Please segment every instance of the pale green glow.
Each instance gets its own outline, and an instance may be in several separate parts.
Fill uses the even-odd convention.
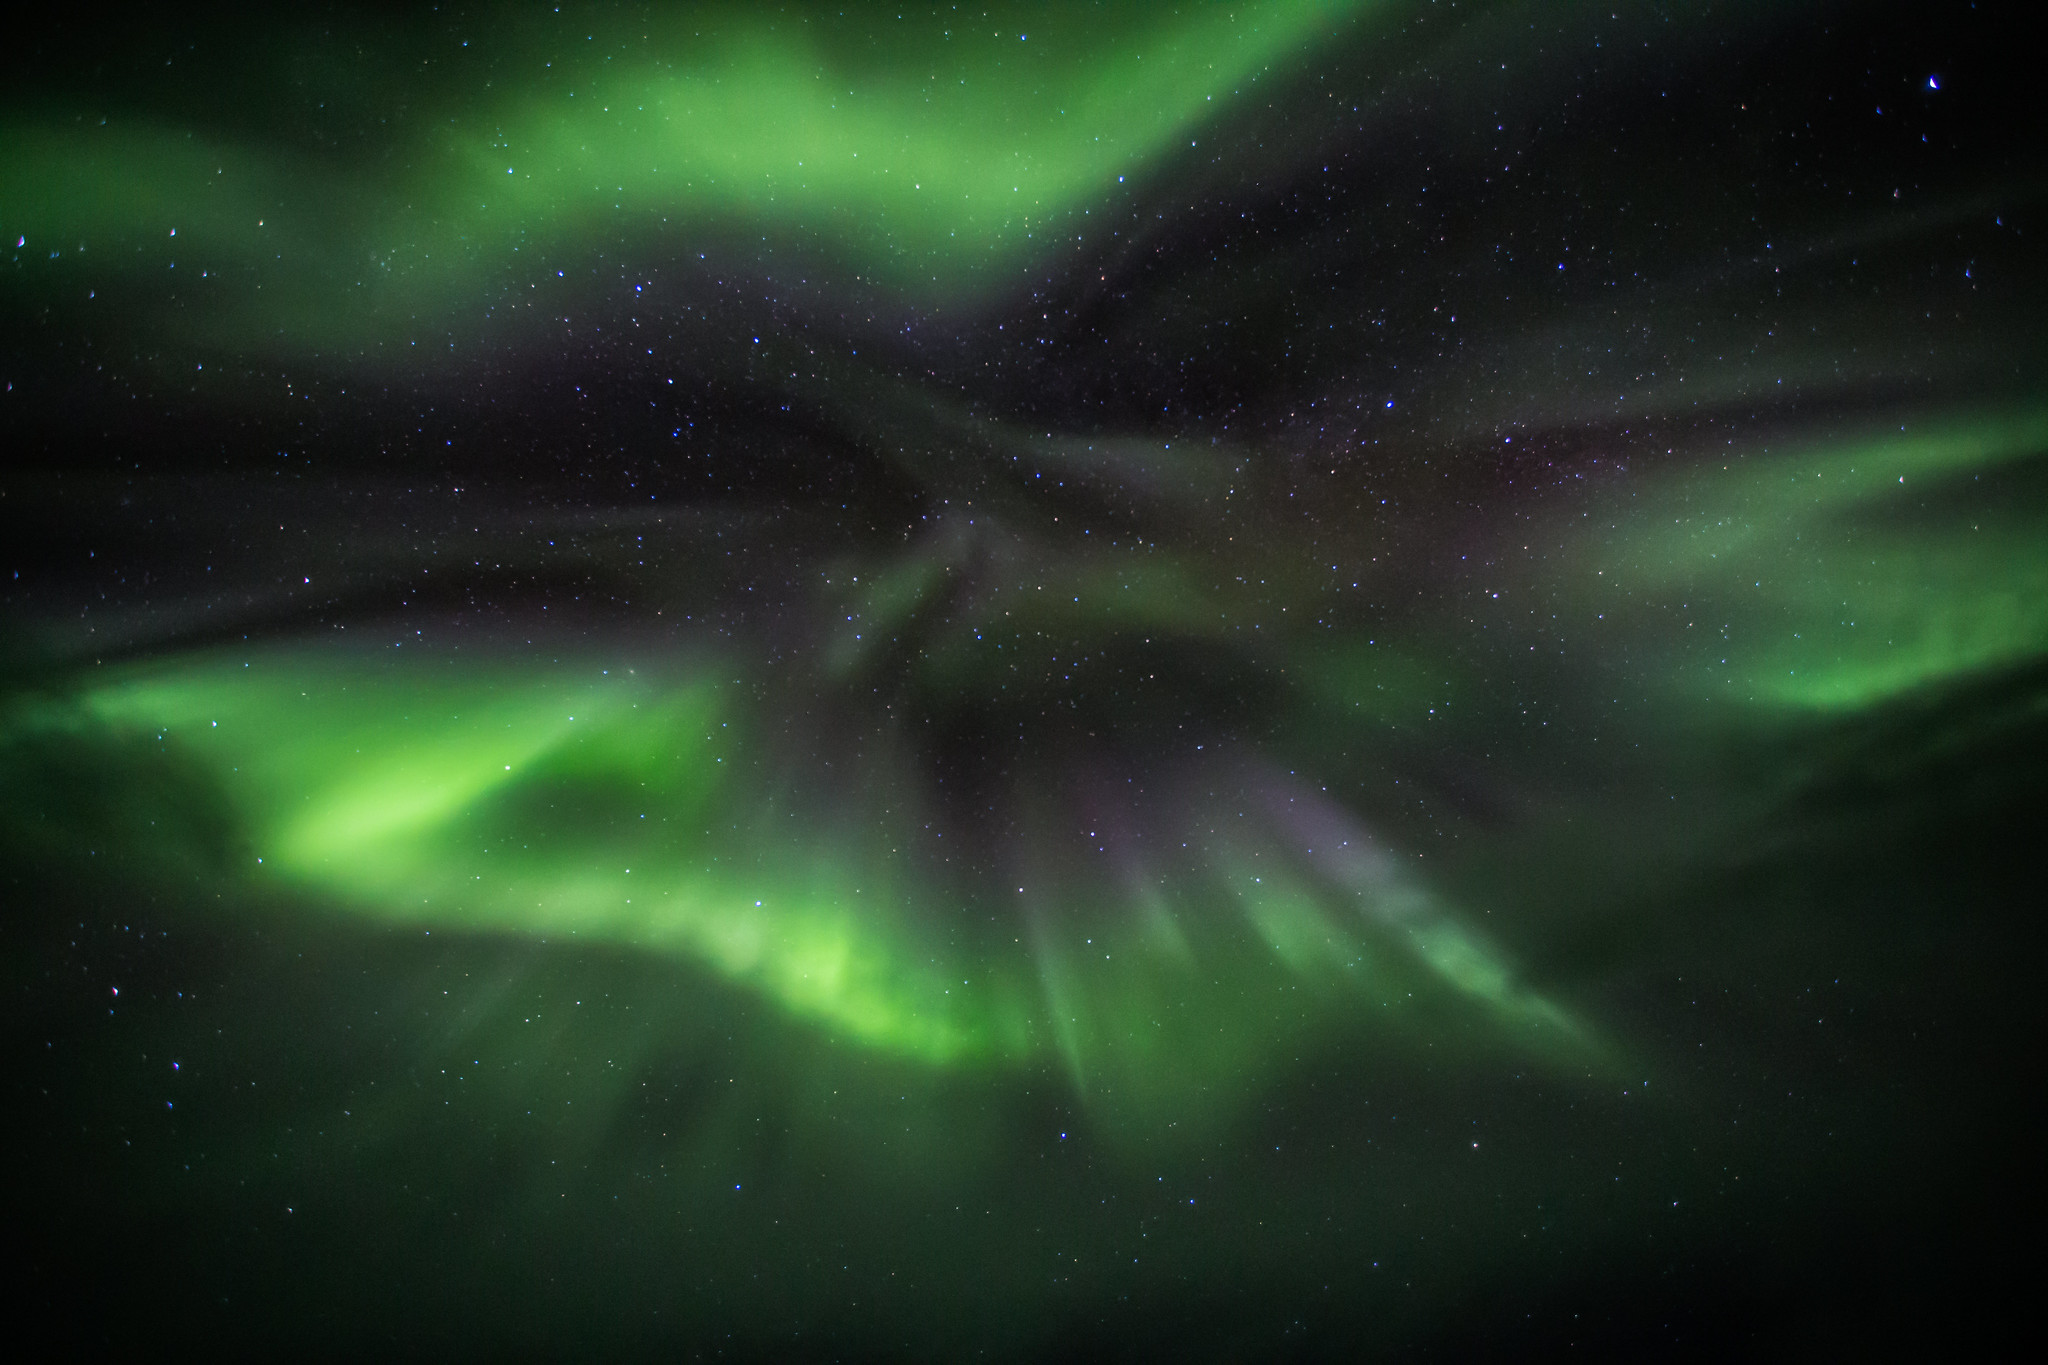
[[[566,307],[589,282],[591,252],[620,240],[656,241],[678,258],[743,231],[749,253],[778,243],[837,260],[836,272],[933,297],[953,297],[1015,261],[1110,234],[1113,225],[1095,212],[1170,152],[1192,152],[1205,127],[1354,15],[1357,0],[1269,0],[1226,8],[1026,7],[977,18],[910,21],[884,49],[830,17],[733,8],[660,10],[640,23],[542,39],[500,31],[477,37],[496,63],[493,78],[449,68],[449,88],[470,96],[462,118],[429,128],[379,120],[368,132],[390,155],[348,164],[210,131],[55,111],[0,130],[0,232],[27,238],[25,283],[136,306],[135,286],[177,292],[177,328],[203,344],[259,349],[417,347],[470,341],[486,318],[494,327]]]
[[[1849,549],[1817,559],[1815,577],[1779,593],[1789,611],[1808,624],[1804,630],[1783,633],[1756,652],[1748,677],[1758,697],[1785,704],[1826,709],[1856,708],[1944,679],[2015,663],[2048,650],[2048,536],[2040,525],[1983,525],[1899,538],[1876,565]]]
[[[1366,720],[1392,727],[1422,725],[1462,696],[1463,677],[1440,662],[1434,664],[1389,642],[1352,637],[1305,654],[1301,674],[1317,700],[1348,720]]]
[[[1049,1049],[1077,1075],[1133,1096],[1185,1093],[1268,1045],[1265,994],[1310,988],[1319,1009],[1379,1009],[1394,1023],[1418,993],[1467,999],[1506,1026],[1544,1024],[1544,1034],[1517,1045],[1569,1051],[1582,1041],[1555,1008],[1517,986],[1502,961],[1390,860],[1373,854],[1367,879],[1308,880],[1272,847],[1223,849],[1207,872],[1147,878],[1126,897],[1050,868],[970,944],[956,939],[958,907],[939,903],[918,866],[896,858],[911,826],[858,822],[838,831],[794,824],[759,775],[739,696],[708,677],[655,677],[627,668],[524,668],[365,661],[281,648],[252,656],[188,658],[156,665],[94,691],[86,707],[102,723],[152,736],[201,762],[229,792],[246,824],[252,878],[394,923],[616,942],[704,963],[837,1034],[933,1063],[1018,1063]],[[843,803],[861,817],[862,793],[849,788]]]
[[[1011,1050],[956,1004],[891,931],[902,927],[857,916],[852,892],[798,866],[749,873],[706,865],[702,830],[724,785],[734,743],[712,686],[657,690],[636,677],[556,686],[509,670],[447,686],[426,669],[322,668],[273,655],[252,666],[221,660],[195,661],[96,692],[88,705],[104,721],[153,729],[206,761],[240,803],[264,877],[320,892],[356,909],[398,922],[604,939],[693,956],[863,1040],[939,1061]]]
[[[1984,481],[2048,451],[2048,412],[1919,420],[1823,443],[1691,465],[1630,495],[1623,532],[1604,545],[1581,539],[1582,586],[1595,613],[1654,628],[1676,642],[1669,680],[1682,694],[1726,696],[1773,705],[1832,710],[1861,707],[1951,677],[2014,664],[2048,651],[2048,529],[2028,504],[2000,497]]]
[[[1021,235],[1112,187],[1119,172],[1133,173],[1215,112],[1213,106],[1342,16],[1347,6],[1266,3],[1114,18],[1100,10],[1032,9],[985,21],[963,17],[938,34],[919,24],[877,61],[849,61],[788,21],[749,16],[707,30],[700,18],[675,18],[623,68],[583,61],[574,93],[560,89],[505,111],[496,134],[464,143],[469,198],[501,200],[523,221],[565,214],[607,215],[627,199],[654,207],[688,204],[782,222],[840,213],[918,260],[1017,246]]]

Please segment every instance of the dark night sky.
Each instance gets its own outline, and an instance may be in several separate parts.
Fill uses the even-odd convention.
[[[0,61],[0,860],[16,1323],[65,1349],[765,1358],[1860,1358],[1974,1351],[2020,1328],[2039,1187],[2038,820],[2048,748],[2048,399],[2043,399],[2042,130],[2018,5],[1268,3],[1233,6],[340,8],[38,17]]]

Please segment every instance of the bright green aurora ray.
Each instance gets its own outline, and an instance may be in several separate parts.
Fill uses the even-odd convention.
[[[1358,0],[1267,1],[1179,13],[1137,6],[1110,22],[1089,5],[999,7],[954,24],[906,23],[902,40],[879,47],[857,33],[865,22],[822,13],[770,15],[750,7],[655,11],[636,23],[592,15],[571,57],[539,22],[496,24],[412,72],[303,71],[338,104],[406,96],[423,75],[432,79],[422,107],[391,118],[392,154],[369,161],[241,131],[53,111],[0,130],[0,231],[27,244],[44,287],[61,297],[88,292],[102,309],[147,307],[174,284],[180,287],[172,336],[204,350],[375,353],[412,365],[425,347],[467,344],[573,299],[593,270],[618,268],[596,245],[705,233],[709,240],[809,245],[882,285],[933,304],[1007,286],[1017,260],[1051,253],[1053,238],[1088,237],[1090,215],[1286,70],[1316,40],[1355,21]]]
[[[1291,980],[1402,1015],[1419,988],[1469,997],[1542,1052],[1569,1046],[1578,1034],[1554,1007],[1516,985],[1500,957],[1360,829],[1292,794],[1274,825],[1211,847],[1208,873],[1090,883],[1047,872],[1014,889],[998,920],[1009,943],[946,944],[947,906],[900,849],[927,832],[902,777],[869,793],[898,812],[874,826],[821,831],[794,790],[767,790],[739,775],[760,768],[750,737],[761,719],[705,673],[657,681],[651,668],[597,670],[599,678],[541,682],[527,669],[362,662],[283,648],[153,664],[85,699],[90,718],[129,733],[140,729],[204,764],[233,796],[252,844],[246,855],[259,888],[314,896],[399,924],[608,940],[697,959],[847,1037],[934,1063],[1021,1062],[1053,1049],[1084,1079],[1108,1067],[1167,1087],[1190,1042],[1185,1028],[1161,1029],[1166,999],[1221,971],[1230,979],[1198,1017],[1212,1038],[1248,982],[1286,991]],[[1323,864],[1289,858],[1285,840],[1305,826],[1328,837]],[[1249,1014],[1199,1053],[1226,1072]]]

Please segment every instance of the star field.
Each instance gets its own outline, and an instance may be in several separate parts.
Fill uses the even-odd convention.
[[[2014,18],[2001,7],[1259,2],[1227,6],[586,6],[37,18],[10,43],[0,120],[0,874],[6,878],[14,1220],[33,1266],[10,1292],[37,1333],[96,1345],[789,1358],[1691,1357],[1951,1351],[1998,1339],[2022,1300],[2006,1244],[2030,1218],[2031,816],[2041,801],[2048,610],[2039,155]]]

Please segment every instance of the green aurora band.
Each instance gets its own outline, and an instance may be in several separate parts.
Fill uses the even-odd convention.
[[[799,19],[740,8],[590,21],[582,47],[558,62],[559,36],[510,24],[463,46],[379,159],[293,160],[225,130],[47,113],[0,138],[0,227],[30,243],[34,291],[135,308],[178,354],[345,352],[375,372],[393,352],[492,318],[559,302],[546,265],[658,230],[762,231],[850,261],[902,297],[958,306],[1056,250],[1036,235],[1086,240],[1088,218],[1170,148],[1194,144],[1277,68],[1372,13],[1355,5],[1273,3],[1174,14],[1145,8],[1108,27],[1084,5],[906,26],[903,40],[868,49],[821,14]],[[1056,1048],[1080,1079],[1123,1050],[1122,1074],[1214,1071],[1242,1027],[1212,1022],[1235,981],[1201,1012],[1204,1045],[1160,1027],[1160,978],[1193,977],[1242,953],[1234,938],[1191,945],[1178,890],[1140,895],[1150,913],[1116,914],[1131,879],[1051,892],[1025,885],[1012,962],[984,962],[985,943],[932,955],[932,891],[886,856],[918,827],[907,770],[873,776],[894,824],[842,832],[831,850],[784,833],[791,796],[735,774],[757,769],[761,709],[734,701],[745,660],[568,666],[543,681],[521,665],[381,663],[283,644],[150,660],[82,695],[77,715],[179,747],[231,792],[264,884],[400,923],[601,938],[695,958],[848,1037],[937,1063],[1018,1061]],[[2032,411],[1922,422],[1660,475],[1573,517],[1613,528],[1549,527],[1561,551],[1535,575],[1504,571],[1479,604],[1509,633],[1539,600],[1658,657],[1668,701],[1843,710],[2033,656],[2048,644],[2048,539],[2019,505],[1867,533],[1868,520],[2041,450],[2048,420]],[[1474,925],[1385,849],[1334,880],[1274,857],[1286,834],[1212,847],[1204,896],[1228,904],[1273,962],[1261,989],[1313,978],[1344,1002],[1391,1008],[1420,984],[1469,999],[1541,1048],[1584,1056],[1591,1043],[1557,1005],[1526,989]],[[1058,626],[1221,639],[1211,624],[1314,590],[1319,560],[1266,550],[1264,588],[1204,586],[1191,564],[1136,551],[1033,565],[1037,592],[1078,605]],[[1402,727],[1481,691],[1429,636],[1329,642],[1300,629],[1267,642],[1302,674],[1301,706],[1330,726]],[[1171,505],[1199,504],[1231,476],[1144,441],[1115,450],[1033,441],[1036,459],[1130,480]],[[918,612],[959,547],[913,551],[852,600],[871,635]],[[920,665],[935,688],[988,676],[964,636]],[[304,71],[340,99],[383,99],[401,77],[389,57],[379,78]],[[617,809],[579,844],[559,814],[575,794]],[[838,676],[859,670],[858,624],[827,646]],[[843,362],[809,391],[871,381]],[[171,269],[180,293],[149,310]],[[1076,944],[1046,923],[1091,925]]]
[[[282,644],[175,656],[126,667],[79,699],[79,718],[172,747],[211,773],[237,809],[253,884],[287,904],[307,895],[396,924],[595,939],[698,960],[844,1037],[936,1064],[1021,1064],[1055,1053],[1085,1090],[1108,1074],[1120,1090],[1171,1097],[1257,1062],[1261,997],[1309,986],[1317,1002],[1293,1026],[1308,1029],[1326,1009],[1390,1011],[1397,1034],[1417,990],[1471,1001],[1496,1022],[1500,1044],[1583,1064],[1600,1052],[1556,1004],[1525,988],[1482,931],[1353,820],[1302,808],[1205,844],[1205,863],[1092,880],[1033,873],[998,917],[1011,942],[947,942],[949,885],[902,849],[933,842],[909,753],[876,758],[852,807],[885,815],[823,828],[800,793],[832,776],[770,760],[781,785],[758,778],[772,714],[736,676],[747,661],[515,664],[367,660],[355,649]],[[1890,503],[1940,501],[2048,442],[2048,419],[2036,414],[1795,449],[1720,476],[1693,472],[1631,487],[1598,543],[1564,541],[1547,577],[1500,584],[1485,599],[1557,603],[1662,657],[1664,706],[1842,711],[2026,659],[2048,645],[2048,540],[2025,510],[1978,507],[1873,539],[1866,528]],[[1417,642],[1329,647],[1307,633],[1274,644],[1309,677],[1301,705],[1326,732],[1416,729],[1449,711],[1481,709],[1481,685]],[[1145,593],[1148,555],[1074,570],[1070,628],[1100,638],[1122,627],[1184,634],[1245,604],[1188,587]],[[908,615],[930,577],[912,558],[864,596],[828,656],[842,679],[860,657],[857,636]],[[990,669],[999,598],[925,668],[955,686]],[[1498,629],[1517,630],[1512,608],[1495,608]],[[1255,790],[1260,778],[1232,768],[1224,777]],[[1194,990],[1200,1009],[1171,1008]]]
[[[957,1306],[986,1293],[1029,1352],[1048,1289],[1000,1274],[1004,1240],[1108,1247],[1106,1303],[1160,1244],[1087,1222],[1114,1203],[1049,1158],[1005,1189],[1005,1143],[1084,1132],[1175,1215],[1212,1195],[1251,1247],[1269,1194],[1213,1154],[1256,1130],[1243,1171],[1298,1131],[1367,1133],[1363,1074],[1456,1156],[1308,1155],[1272,1220],[1413,1230],[1468,1306],[1525,1250],[1478,1166],[1481,1104],[1555,1114],[1488,1133],[1546,1220],[1685,1217],[1784,1130],[1721,1096],[1775,1103],[1793,1024],[1771,1022],[1735,1082],[1689,960],[1797,991],[1852,976],[1832,930],[1832,884],[1888,865],[1867,811],[2008,729],[2033,736],[2048,629],[2048,399],[2011,228],[1980,183],[1878,201],[1840,176],[1766,228],[1720,184],[1748,177],[1765,135],[1701,95],[1726,163],[1655,131],[1664,71],[1856,6],[1607,7],[1254,0],[1234,6],[646,7],[414,25],[283,21],[249,39],[246,85],[92,98],[53,85],[0,106],[0,240],[15,251],[0,293],[50,383],[58,457],[8,470],[7,523],[85,525],[60,551],[73,587],[15,586],[0,680],[0,818],[15,863],[154,926],[273,944],[280,981],[333,948],[340,1026],[277,1045],[358,1127],[282,1107],[230,1134],[216,1169],[406,1150],[477,1095],[474,1129],[533,1168],[504,1180],[512,1244],[565,1219],[564,1171],[661,1171],[621,1214],[653,1264],[769,1264],[785,1232],[727,1198],[800,1167],[774,1206],[831,1234],[873,1223]],[[856,1258],[732,1290],[700,1322],[835,1303]],[[1562,1215],[1596,1112],[1633,1163]],[[989,1212],[957,1258],[906,1190]],[[1308,1237],[1247,1251],[1247,1293],[1292,1283]],[[325,1017],[237,977],[253,1033]],[[1889,1100],[1808,1125],[1877,1152]],[[109,601],[97,511],[144,547]],[[1838,1149],[1785,1157],[1779,1191],[1829,1187]],[[1613,55],[1613,110],[1578,102]]]
[[[288,73],[344,107],[366,102],[394,112],[385,156],[269,151],[245,132],[51,111],[0,130],[0,230],[29,243],[55,296],[89,292],[103,310],[143,307],[179,271],[173,340],[208,351],[347,352],[411,365],[420,345],[474,344],[489,329],[574,296],[556,282],[593,266],[591,244],[692,231],[721,239],[766,231],[782,242],[807,241],[861,274],[936,304],[1007,284],[1019,262],[1040,257],[1171,148],[1184,147],[1314,44],[1358,22],[1358,3],[1269,1],[1179,14],[1142,6],[1107,22],[1094,5],[998,7],[993,18],[903,25],[901,38],[877,45],[857,17],[771,15],[752,6],[654,12],[633,23],[592,13],[574,56],[562,60],[560,24],[514,19],[408,70],[352,52]]]

